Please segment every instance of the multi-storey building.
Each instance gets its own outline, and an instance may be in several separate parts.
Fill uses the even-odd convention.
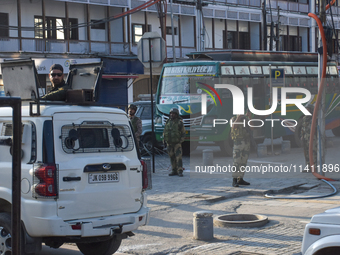
[[[173,32],[175,47],[172,47],[172,30],[170,14],[171,10],[169,2],[160,9],[156,4],[150,5],[137,11],[133,8],[143,5],[147,1],[135,0],[0,0],[0,59],[31,57],[35,59],[41,83],[48,86],[47,74],[52,63],[61,63],[67,68],[70,63],[77,62],[99,61],[105,57],[108,68],[107,78],[115,79],[119,73],[119,79],[129,79],[136,78],[135,74],[140,74],[140,65],[135,66],[137,59],[137,44],[144,32],[153,31],[161,32],[160,17],[164,17],[164,31],[166,39],[166,49],[168,61],[172,61],[175,49],[176,61],[185,59],[188,52],[204,50],[241,49],[261,50],[270,48],[270,28],[272,20],[274,25],[272,50],[315,52],[317,48],[317,28],[315,22],[308,17],[308,12],[318,12],[318,3],[307,0],[284,1],[266,0],[221,0],[203,1],[203,7],[199,8],[196,3],[185,1],[176,1],[172,4],[173,20]],[[337,34],[340,27],[340,8],[336,4],[332,9],[334,28]],[[147,84],[141,81],[135,88],[135,94],[148,93]],[[337,46],[334,34],[332,45],[336,53]],[[327,15],[330,25],[332,25],[331,16]],[[120,68],[118,73],[113,70],[115,66]],[[135,100],[130,92],[129,101]]]

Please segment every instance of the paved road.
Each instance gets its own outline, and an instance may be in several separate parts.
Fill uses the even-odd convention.
[[[310,173],[303,173],[299,171],[287,173],[246,173],[245,178],[251,185],[238,188],[231,187],[231,173],[215,174],[195,173],[195,167],[202,164],[202,150],[209,148],[200,146],[190,157],[184,157],[185,172],[183,178],[168,176],[169,166],[169,160],[167,156],[156,156],[156,171],[153,175],[153,189],[148,192],[148,205],[152,208],[149,226],[145,226],[134,232],[135,236],[124,240],[119,250],[120,254],[239,254],[243,254],[288,255],[299,254],[305,225],[310,219],[312,215],[340,205],[339,195],[316,199],[269,199],[262,196],[270,191],[277,196],[313,196],[331,193],[331,188],[325,183],[315,179]],[[260,228],[228,228],[214,227],[214,239],[210,241],[199,241],[193,239],[193,211],[208,210],[214,212],[214,217],[230,213],[249,213],[262,214],[269,217],[269,223]],[[277,165],[298,166],[304,164],[302,148],[293,148],[288,154],[279,154],[279,147],[276,146],[274,155],[258,158],[255,153],[251,154],[248,166],[259,166],[268,164]],[[326,159],[327,164],[339,164],[340,137],[330,136]],[[46,247],[39,255],[67,254],[71,255],[81,254],[75,246],[65,245],[59,250],[52,250]],[[224,156],[218,147],[208,147],[214,150],[214,164],[227,165],[232,164],[232,158]],[[340,181],[332,184],[340,190]],[[332,177],[340,179],[338,173]]]
[[[119,251],[130,254],[231,254],[244,252],[260,254],[291,255],[300,253],[302,237],[305,225],[313,215],[334,207],[340,206],[339,195],[317,199],[268,199],[262,195],[271,190],[275,195],[304,196],[312,196],[331,193],[332,189],[326,184],[316,179],[309,173],[304,173],[299,171],[287,173],[262,174],[246,173],[245,179],[251,182],[250,186],[235,188],[231,186],[231,174],[201,174],[193,173],[196,166],[202,164],[202,150],[208,147],[200,147],[187,158],[183,159],[186,170],[183,178],[167,176],[169,165],[168,158],[157,157],[156,172],[153,176],[153,189],[149,191],[148,204],[152,209],[150,223],[135,232],[136,236],[123,241]],[[193,211],[210,210],[217,216],[230,213],[254,213],[269,216],[269,223],[261,228],[228,228],[214,227],[214,239],[208,242],[193,240]],[[298,166],[304,164],[304,156],[301,148],[293,148],[288,154],[279,154],[279,149],[276,145],[274,154],[263,158],[258,158],[255,153],[251,154],[248,165],[257,166],[268,164],[277,165]],[[339,164],[338,158],[340,146],[340,138],[331,136],[326,159],[328,164]],[[232,159],[224,156],[217,147],[212,147],[214,155],[214,164],[225,165],[232,164]],[[333,182],[334,186],[340,189],[340,182]],[[339,174],[332,175],[339,178]]]

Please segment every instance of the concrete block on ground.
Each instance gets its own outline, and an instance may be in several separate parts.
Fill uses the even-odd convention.
[[[194,213],[193,214],[194,218],[193,219],[193,238],[199,240],[210,240],[214,238],[213,235],[213,217],[212,219],[213,213],[210,211],[199,211]]]
[[[267,156],[267,145],[262,144],[258,144],[257,147],[257,156],[259,157],[263,157]]]
[[[213,164],[213,151],[210,149],[207,149],[203,150],[203,165],[206,166],[212,166]]]
[[[281,149],[282,153],[288,153],[291,149],[291,145],[290,141],[286,140],[283,140],[281,144]]]

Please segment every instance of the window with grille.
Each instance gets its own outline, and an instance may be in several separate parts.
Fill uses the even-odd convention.
[[[0,13],[0,37],[9,37],[9,18],[8,13]]]
[[[72,40],[77,40],[79,39],[78,34],[78,19],[72,18],[67,19],[69,20],[68,24],[66,24],[66,19],[64,18],[50,17],[46,17],[45,23],[44,21],[43,23],[43,18],[40,16],[35,16],[34,18],[35,34],[35,38],[43,38],[44,33],[45,31],[45,38],[48,39],[52,39],[63,40],[67,39],[67,33],[69,33],[69,37],[68,38]]]

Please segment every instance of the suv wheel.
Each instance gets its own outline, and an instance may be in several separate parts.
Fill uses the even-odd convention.
[[[0,213],[0,254],[3,255],[11,255],[12,253],[11,240],[12,242],[11,231],[11,219],[9,214],[7,213]]]
[[[143,137],[143,141],[142,142],[147,150],[150,151],[152,150],[152,135],[150,134],[148,134]]]
[[[114,238],[104,241],[100,242],[84,243],[77,243],[77,246],[80,251],[85,255],[94,255],[92,254],[101,255],[111,255],[115,253],[118,249],[120,246],[122,239],[119,237],[115,236]]]

